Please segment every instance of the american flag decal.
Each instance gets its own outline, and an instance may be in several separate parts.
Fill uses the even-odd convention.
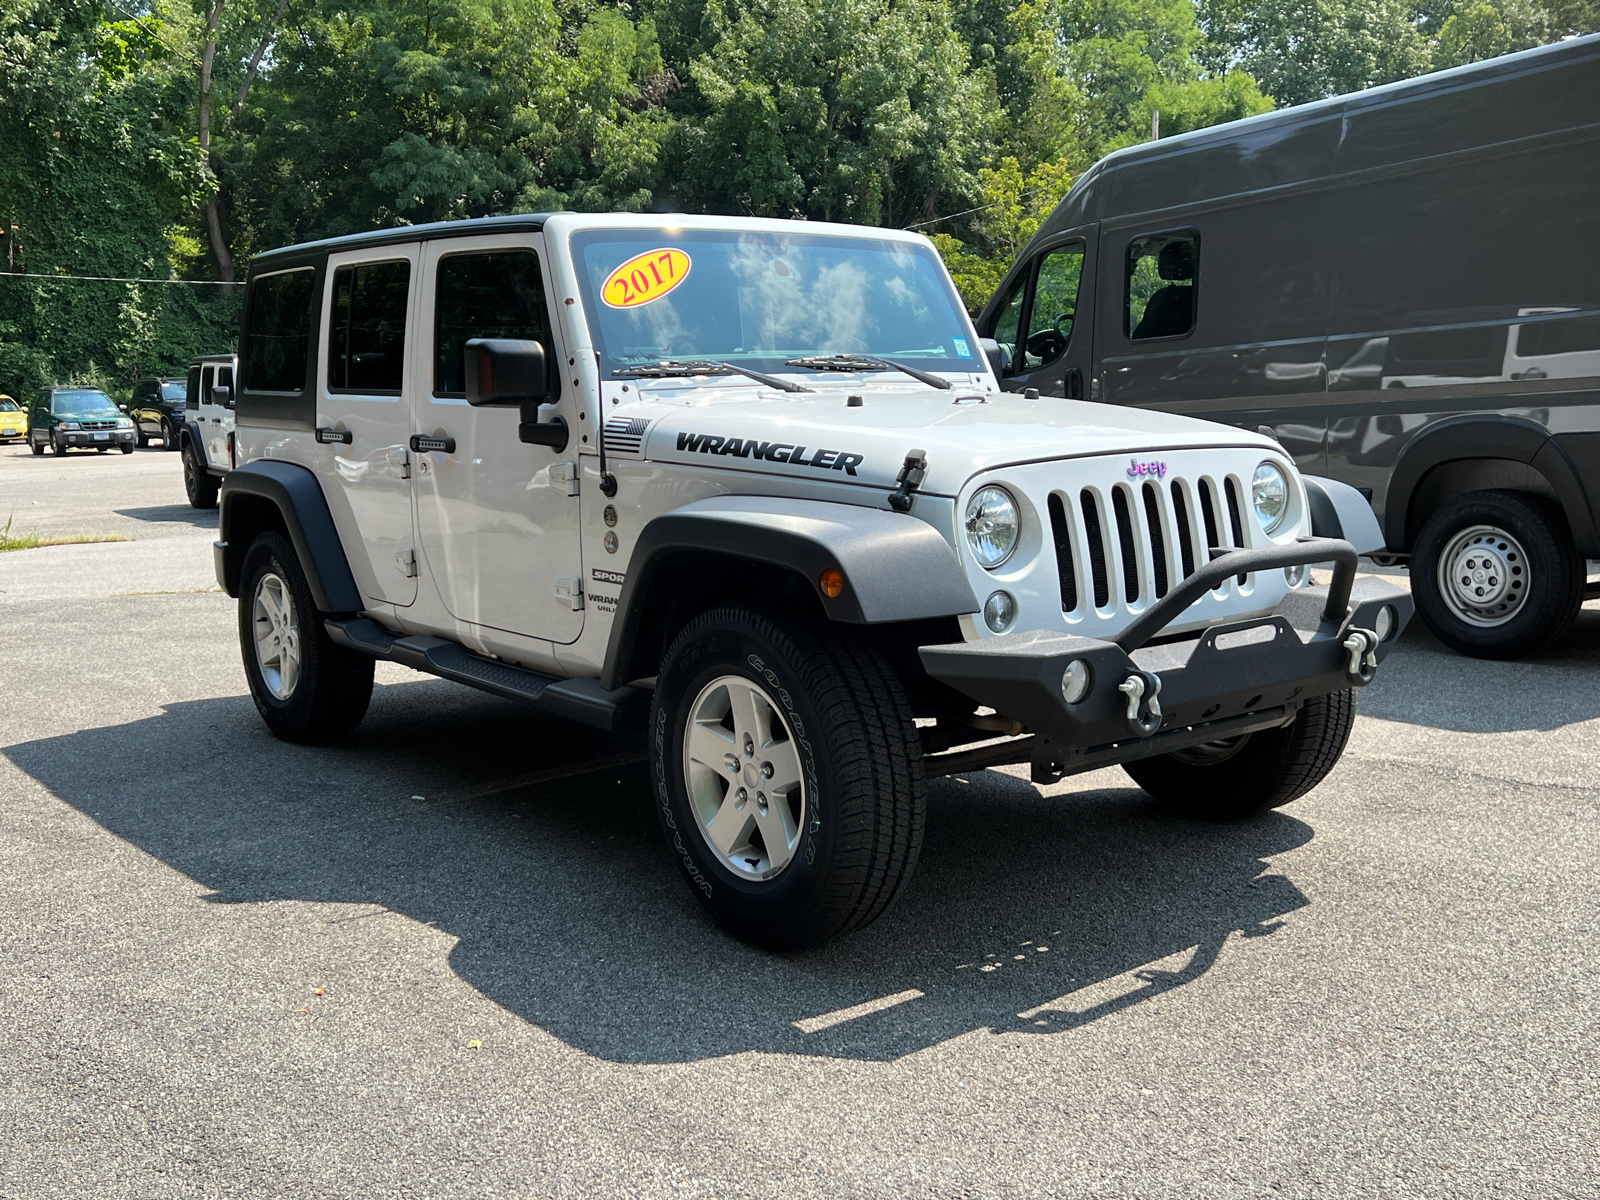
[[[646,418],[632,418],[614,417],[607,421],[603,428],[605,450],[609,454],[637,456],[641,454],[643,438],[650,424],[650,420]]]

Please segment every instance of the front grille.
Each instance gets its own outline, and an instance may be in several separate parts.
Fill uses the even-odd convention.
[[[605,423],[603,428],[604,446],[609,455],[640,455],[645,434],[651,424],[648,418],[613,417]]]
[[[1240,486],[1232,476],[1188,478],[1170,475],[1163,482],[1119,480],[1106,486],[1084,486],[1073,492],[1050,491],[1047,504],[1063,613],[1074,614],[1097,610],[1103,619],[1119,611],[1138,612],[1165,596],[1180,582],[1213,557],[1211,550],[1225,551],[1246,546]],[[1236,577],[1241,589],[1251,580],[1249,574]],[[1232,584],[1215,589],[1220,594]]]
[[[111,430],[117,428],[117,422],[114,420],[102,420],[100,421],[85,421],[81,422],[81,427],[85,430],[97,431],[102,430]]]

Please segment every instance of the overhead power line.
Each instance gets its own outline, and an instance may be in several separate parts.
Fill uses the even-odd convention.
[[[231,287],[239,284],[223,281],[143,278],[137,277],[107,277],[78,275],[0,271],[0,277],[25,278],[55,281],[92,281],[130,283],[171,284],[197,286],[216,286]]]
[[[154,40],[179,56],[186,58],[197,66],[204,66],[201,62],[190,53],[168,43],[149,27],[136,15],[116,4],[109,6],[126,19],[131,21]]]

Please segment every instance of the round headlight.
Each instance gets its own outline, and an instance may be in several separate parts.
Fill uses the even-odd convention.
[[[1019,540],[1020,522],[1017,505],[1011,494],[999,486],[987,486],[978,490],[968,502],[965,515],[966,536],[973,556],[984,569],[995,570],[1013,554]]]
[[[1263,462],[1256,468],[1252,482],[1252,500],[1256,515],[1263,530],[1270,534],[1283,524],[1289,509],[1289,486],[1283,472],[1271,462]]]

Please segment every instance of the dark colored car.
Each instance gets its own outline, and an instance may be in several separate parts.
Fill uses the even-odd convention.
[[[103,391],[91,388],[55,387],[39,389],[30,417],[29,442],[35,455],[42,455],[46,447],[51,447],[57,456],[66,454],[69,449],[92,449],[102,453],[114,447],[126,454],[132,454],[135,444],[134,420],[124,414]]]
[[[978,333],[998,342],[1005,388],[1156,409],[1271,430],[1304,471],[1355,485],[1373,504],[1393,561],[1409,561],[1418,611],[1438,638],[1463,653],[1500,658],[1533,652],[1565,632],[1586,597],[1600,595],[1586,560],[1600,559],[1600,235],[1600,37],[1588,37],[1122,150],[1087,171],[1041,228],[977,320]]]
[[[185,421],[184,409],[187,392],[187,380],[181,378],[146,378],[135,384],[128,411],[135,424],[137,446],[144,448],[152,437],[161,439],[165,449],[175,451],[179,448],[179,435]]]

